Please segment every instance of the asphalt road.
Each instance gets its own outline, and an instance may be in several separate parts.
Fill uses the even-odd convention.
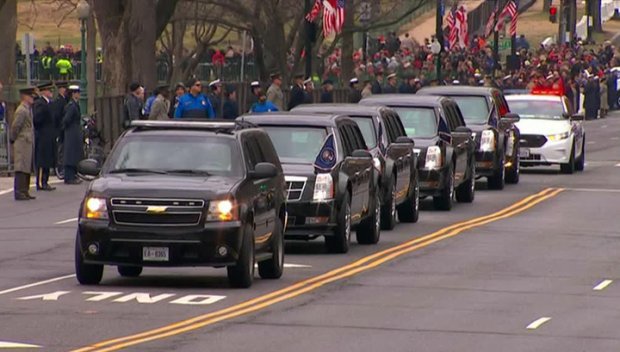
[[[287,244],[285,277],[275,281],[257,279],[250,290],[229,289],[223,269],[147,269],[139,279],[119,278],[114,268],[107,268],[101,286],[79,287],[73,275],[73,251],[77,210],[84,186],[62,186],[54,193],[37,194],[36,202],[14,203],[8,193],[0,196],[0,351],[17,343],[37,345],[43,351],[109,351],[121,349],[132,351],[464,351],[620,351],[620,281],[620,233],[618,216],[620,205],[620,113],[604,120],[587,122],[588,151],[586,172],[561,176],[556,168],[531,170],[522,175],[521,183],[501,191],[485,191],[485,182],[480,183],[474,204],[458,204],[451,213],[432,211],[427,203],[418,224],[398,226],[393,232],[383,232],[379,246],[353,245],[348,255],[327,255],[321,241]]]

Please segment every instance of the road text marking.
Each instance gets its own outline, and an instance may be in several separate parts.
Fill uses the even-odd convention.
[[[41,348],[42,346],[32,344],[18,343],[14,342],[0,341],[0,349],[7,349],[28,348]]]
[[[30,288],[39,286],[59,281],[64,280],[71,278],[73,278],[76,276],[73,274],[71,275],[67,275],[58,277],[29,284],[4,290],[5,291],[0,291],[0,295],[2,295],[18,291],[24,290]]]
[[[535,330],[539,328],[539,327],[552,319],[551,317],[543,317],[534,321],[527,326],[526,329],[531,330]]]
[[[68,219],[56,222],[55,225],[60,225],[70,223],[79,221],[78,220],[78,218],[71,218],[69,219]]]
[[[606,279],[608,280],[604,280],[594,287],[593,290],[597,291],[601,291],[608,287],[612,282],[613,284],[613,280]]]
[[[165,303],[164,301],[169,300],[167,303],[178,305],[189,305],[193,306],[202,305],[210,305],[220,301],[226,298],[226,296],[216,295],[203,295],[195,294],[179,297],[173,293],[165,293],[152,296],[150,293],[142,292],[129,293],[106,291],[85,291],[80,293],[85,296],[85,302],[100,302],[105,301],[119,303],[135,302],[141,304]],[[64,299],[63,296],[76,293],[69,291],[55,291],[52,292],[16,298],[17,300],[26,301],[58,301]]]

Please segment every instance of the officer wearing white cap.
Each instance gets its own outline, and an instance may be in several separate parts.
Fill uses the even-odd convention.
[[[207,96],[214,110],[215,114],[215,118],[218,119],[222,118],[223,110],[223,103],[222,98],[223,92],[222,87],[222,83],[220,79],[217,79],[209,83],[209,87],[210,91]]]
[[[397,93],[397,74],[393,73],[387,76],[387,84],[383,89],[383,94],[392,94]]]
[[[310,77],[303,82],[304,86],[304,104],[312,104],[314,101],[314,83]]]
[[[352,78],[349,82],[349,90],[348,99],[349,103],[358,103],[362,98],[361,91],[359,88],[359,80],[356,76],[355,78]]]
[[[304,78],[303,74],[295,74],[293,85],[290,92],[289,99],[288,110],[292,110],[297,106],[303,104],[305,100],[304,88],[303,84]]]

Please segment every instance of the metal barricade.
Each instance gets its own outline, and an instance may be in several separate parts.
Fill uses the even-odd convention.
[[[11,151],[9,139],[9,127],[7,122],[4,120],[0,122],[0,171],[8,173],[12,171],[12,166]]]

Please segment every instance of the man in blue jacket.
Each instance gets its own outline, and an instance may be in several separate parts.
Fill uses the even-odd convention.
[[[179,100],[177,108],[174,115],[174,119],[192,118],[190,119],[204,118],[215,119],[215,113],[209,99],[202,94],[202,86],[200,80],[194,78],[189,80],[187,85],[189,92],[182,96]]]

